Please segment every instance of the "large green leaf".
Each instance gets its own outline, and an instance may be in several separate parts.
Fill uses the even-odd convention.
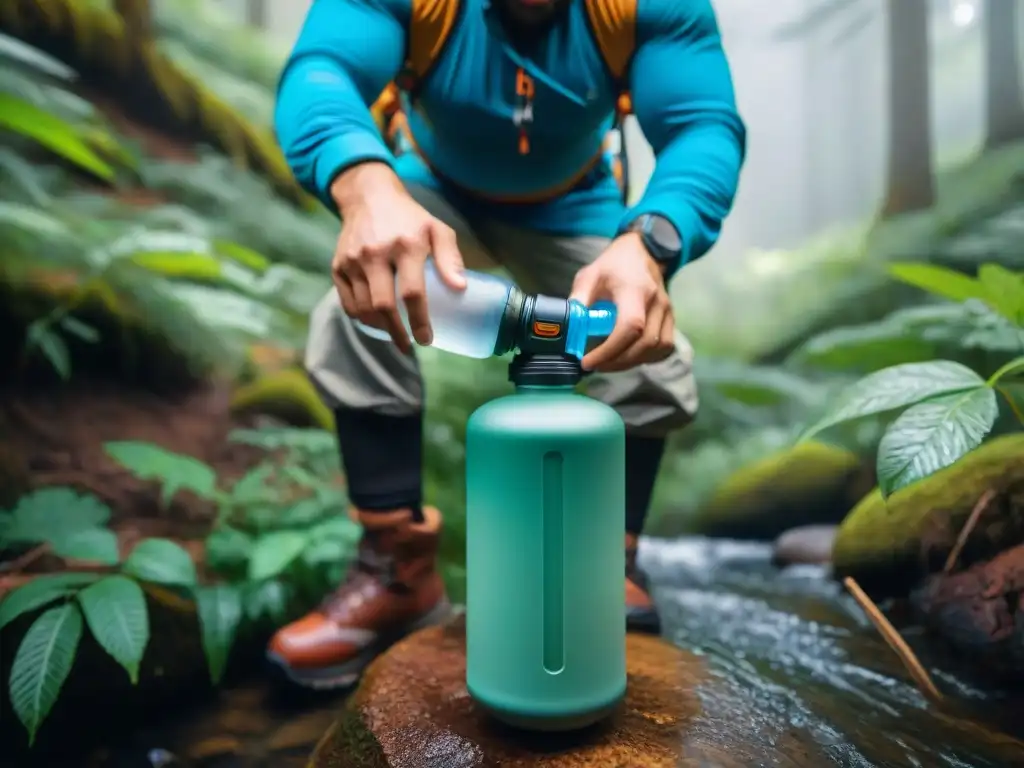
[[[233,642],[243,613],[242,596],[238,589],[230,585],[201,586],[194,591],[202,630],[202,640],[212,682],[216,685],[222,677]]]
[[[299,556],[309,541],[308,537],[304,532],[284,530],[269,533],[258,538],[251,553],[249,564],[249,578],[255,582],[273,578],[281,573]]]
[[[4,532],[4,537],[7,541],[24,542],[46,542],[68,537],[79,532],[103,526],[110,518],[110,508],[92,494],[81,494],[73,489],[62,487],[50,487],[35,491],[21,498],[13,510],[11,522]]]
[[[48,610],[38,617],[23,638],[15,656],[9,677],[9,690],[12,707],[28,732],[30,744],[34,743],[38,729],[52,708],[71,669],[82,632],[82,618],[76,603],[68,603]]]
[[[73,595],[82,588],[96,581],[99,577],[94,574],[69,572],[37,576],[27,583],[6,595],[0,603],[0,630],[19,616],[44,606],[61,598]]]
[[[117,537],[114,532],[104,528],[95,528],[74,532],[66,535],[61,534],[51,539],[51,546],[55,554],[63,558],[86,561],[106,565],[115,565],[120,561]]]
[[[139,667],[149,640],[149,617],[144,593],[136,582],[124,576],[113,575],[96,582],[79,593],[78,598],[87,623],[100,646],[126,670],[132,683],[138,683]]]
[[[99,157],[80,136],[75,127],[31,103],[7,93],[0,92],[0,127],[29,138],[82,169],[106,181],[113,181],[115,174],[113,168]]]
[[[897,280],[950,300],[960,302],[975,299],[986,300],[987,291],[980,281],[955,270],[940,266],[924,263],[895,263],[888,266],[889,273]]]
[[[123,567],[126,573],[144,581],[175,586],[193,586],[197,579],[195,565],[187,551],[174,542],[167,539],[151,538],[139,542],[132,550]]]
[[[103,448],[116,461],[142,479],[161,481],[162,485],[162,497],[166,505],[179,490],[188,490],[205,499],[213,499],[216,494],[216,474],[212,468],[197,459],[168,451],[148,442],[123,441],[106,443]]]
[[[985,381],[976,373],[963,365],[950,361],[934,361],[923,363],[910,363],[891,367],[870,375],[850,387],[841,399],[839,406],[803,434],[804,440],[828,428],[844,422],[868,416],[882,414],[920,402],[929,398],[971,390],[984,385]]]
[[[877,462],[879,487],[884,497],[954,463],[979,445],[990,431],[998,415],[996,395],[992,389],[983,386],[975,389],[948,395],[914,405],[899,416],[887,430],[880,443]]]
[[[216,572],[225,576],[244,575],[253,543],[252,537],[246,533],[230,526],[223,525],[216,529],[207,536],[205,543],[206,564]]]
[[[997,264],[985,264],[979,269],[978,276],[979,281],[986,291],[986,302],[996,311],[1008,319],[1018,324],[1024,323],[1024,277]]]

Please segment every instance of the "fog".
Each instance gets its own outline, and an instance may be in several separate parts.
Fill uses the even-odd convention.
[[[740,107],[749,129],[748,157],[736,204],[707,268],[723,265],[749,249],[794,247],[807,237],[838,224],[861,221],[873,215],[881,202],[885,177],[888,74],[885,53],[884,0],[854,0],[851,9],[836,21],[791,41],[778,40],[777,31],[822,4],[822,0],[716,0],[715,4],[733,71]],[[931,0],[932,119],[937,167],[941,169],[976,150],[982,138],[983,120],[981,36],[979,26],[981,0]],[[309,4],[308,0],[219,0],[229,11],[242,17],[256,5],[267,31],[289,42],[297,33]],[[633,171],[633,194],[639,194],[651,171],[654,159],[636,124],[631,124],[627,139]]]

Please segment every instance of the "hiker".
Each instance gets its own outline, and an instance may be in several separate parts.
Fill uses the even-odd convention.
[[[619,312],[613,333],[584,357],[583,368],[594,371],[587,392],[620,412],[626,426],[625,620],[631,630],[659,631],[659,620],[634,557],[668,434],[691,421],[697,408],[691,347],[676,329],[666,283],[678,270],[710,250],[732,205],[745,150],[745,136],[711,0],[314,0],[283,74],[276,107],[277,136],[297,179],[344,222],[331,266],[335,289],[313,310],[306,359],[309,375],[334,414],[353,515],[364,529],[357,563],[317,610],[276,632],[267,654],[295,682],[320,689],[352,684],[368,662],[396,638],[443,618],[449,606],[436,562],[442,512],[422,503],[422,385],[411,342],[428,346],[432,335],[424,301],[424,261],[433,257],[443,282],[457,290],[464,286],[462,269],[502,265],[526,292],[614,302]],[[655,171],[639,203],[627,205],[605,146],[606,135],[633,113],[657,156]],[[393,344],[360,333],[352,318],[389,331]],[[395,157],[386,140],[389,136],[411,149]],[[409,315],[411,340],[397,312],[403,302]]]

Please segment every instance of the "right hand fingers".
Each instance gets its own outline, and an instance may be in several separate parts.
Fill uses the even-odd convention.
[[[407,256],[399,261],[397,267],[397,279],[400,298],[405,306],[411,332],[417,343],[425,346],[430,344],[433,339],[427,304],[424,267],[426,259],[425,254],[421,257]]]
[[[609,363],[613,363],[619,358],[643,336],[645,330],[647,310],[641,293],[634,291],[623,291],[619,296],[613,296],[617,309],[617,314],[615,327],[607,339],[586,355],[581,362],[584,370],[600,370]]]
[[[446,285],[454,290],[460,291],[465,289],[466,283],[464,272],[464,263],[458,248],[456,235],[453,229],[440,221],[435,220],[429,231],[430,235],[429,249],[433,256],[439,274],[442,280]]]

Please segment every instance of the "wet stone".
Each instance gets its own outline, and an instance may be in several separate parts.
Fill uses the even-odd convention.
[[[823,565],[830,562],[833,544],[839,526],[834,525],[811,525],[794,528],[779,536],[774,545],[773,560],[776,565],[784,566],[802,564]]]
[[[710,673],[703,659],[650,636],[630,636],[627,643],[628,692],[622,709],[607,722],[574,734],[530,734],[500,725],[478,709],[465,690],[465,632],[462,618],[448,625],[421,631],[394,647],[371,666],[357,692],[318,746],[311,760],[310,768],[474,768],[495,765],[511,768],[670,768],[707,765],[732,768],[767,765],[801,768],[821,765],[822,754],[814,744],[804,742],[801,735],[765,738],[753,719],[737,718],[728,684]]]

